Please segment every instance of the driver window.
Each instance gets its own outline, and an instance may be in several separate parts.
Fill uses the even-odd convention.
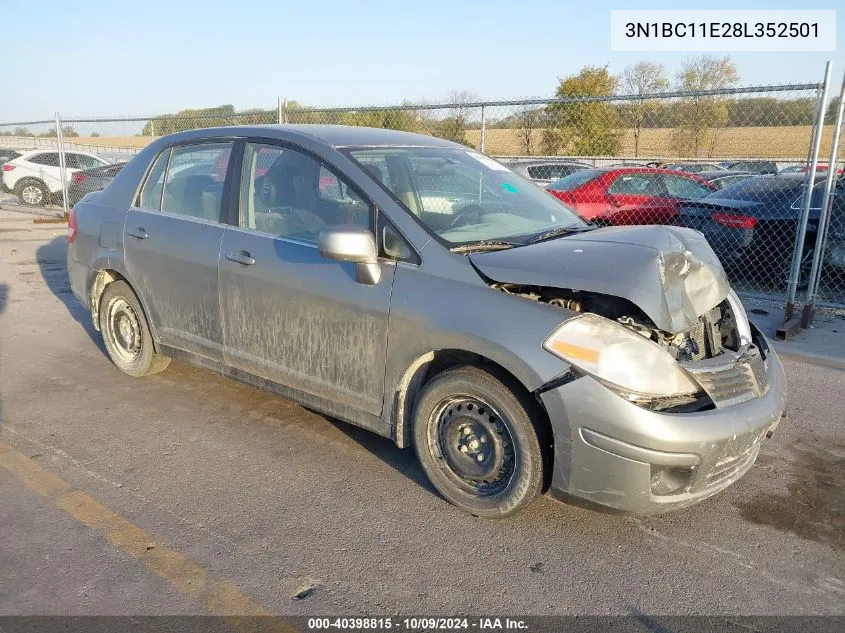
[[[321,230],[331,225],[354,224],[372,229],[372,208],[343,178],[311,156],[289,148],[266,144],[248,143],[245,150],[240,197],[240,226],[272,235],[316,243]]]

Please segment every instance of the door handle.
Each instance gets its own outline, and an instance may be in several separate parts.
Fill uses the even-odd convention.
[[[147,239],[149,236],[147,232],[141,227],[135,228],[137,229],[127,231],[127,234],[132,237],[139,239]]]
[[[246,266],[250,266],[255,264],[255,260],[249,253],[245,251],[238,252],[240,253],[229,252],[225,254],[226,259]]]

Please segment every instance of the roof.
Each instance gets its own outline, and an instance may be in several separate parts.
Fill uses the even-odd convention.
[[[177,133],[167,137],[172,140],[189,139],[226,135],[245,136],[255,135],[269,137],[277,136],[281,139],[299,135],[306,136],[322,141],[335,147],[358,146],[400,146],[433,147],[453,147],[466,149],[466,146],[432,136],[388,129],[335,125],[308,124],[261,125],[206,128]]]

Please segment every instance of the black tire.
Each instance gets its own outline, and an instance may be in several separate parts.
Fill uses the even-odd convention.
[[[116,281],[107,286],[101,297],[99,312],[100,328],[107,351],[112,361],[118,369],[133,377],[141,377],[162,371],[170,364],[170,358],[155,352],[150,329],[143,311],[135,294],[129,285],[123,281]]]
[[[414,445],[419,461],[433,485],[445,499],[473,515],[486,518],[501,518],[524,510],[535,498],[542,488],[544,463],[538,431],[532,423],[529,413],[533,408],[527,397],[484,370],[468,366],[462,366],[444,371],[433,378],[423,389],[416,404],[413,425]]]
[[[50,203],[51,199],[50,191],[42,181],[33,179],[23,179],[15,185],[14,192],[22,205],[32,207],[43,207]]]

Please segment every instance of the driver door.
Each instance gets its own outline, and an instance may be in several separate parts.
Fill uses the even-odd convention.
[[[247,143],[242,166],[238,225],[228,227],[222,241],[219,262],[219,283],[226,364],[293,389],[301,402],[346,407],[378,417],[382,410],[389,308],[395,265],[382,263],[382,276],[376,285],[364,285],[356,280],[355,264],[327,260],[320,255],[317,245],[319,231],[330,225],[357,224],[373,230],[374,207],[340,175],[312,155],[291,146],[256,141]]]

